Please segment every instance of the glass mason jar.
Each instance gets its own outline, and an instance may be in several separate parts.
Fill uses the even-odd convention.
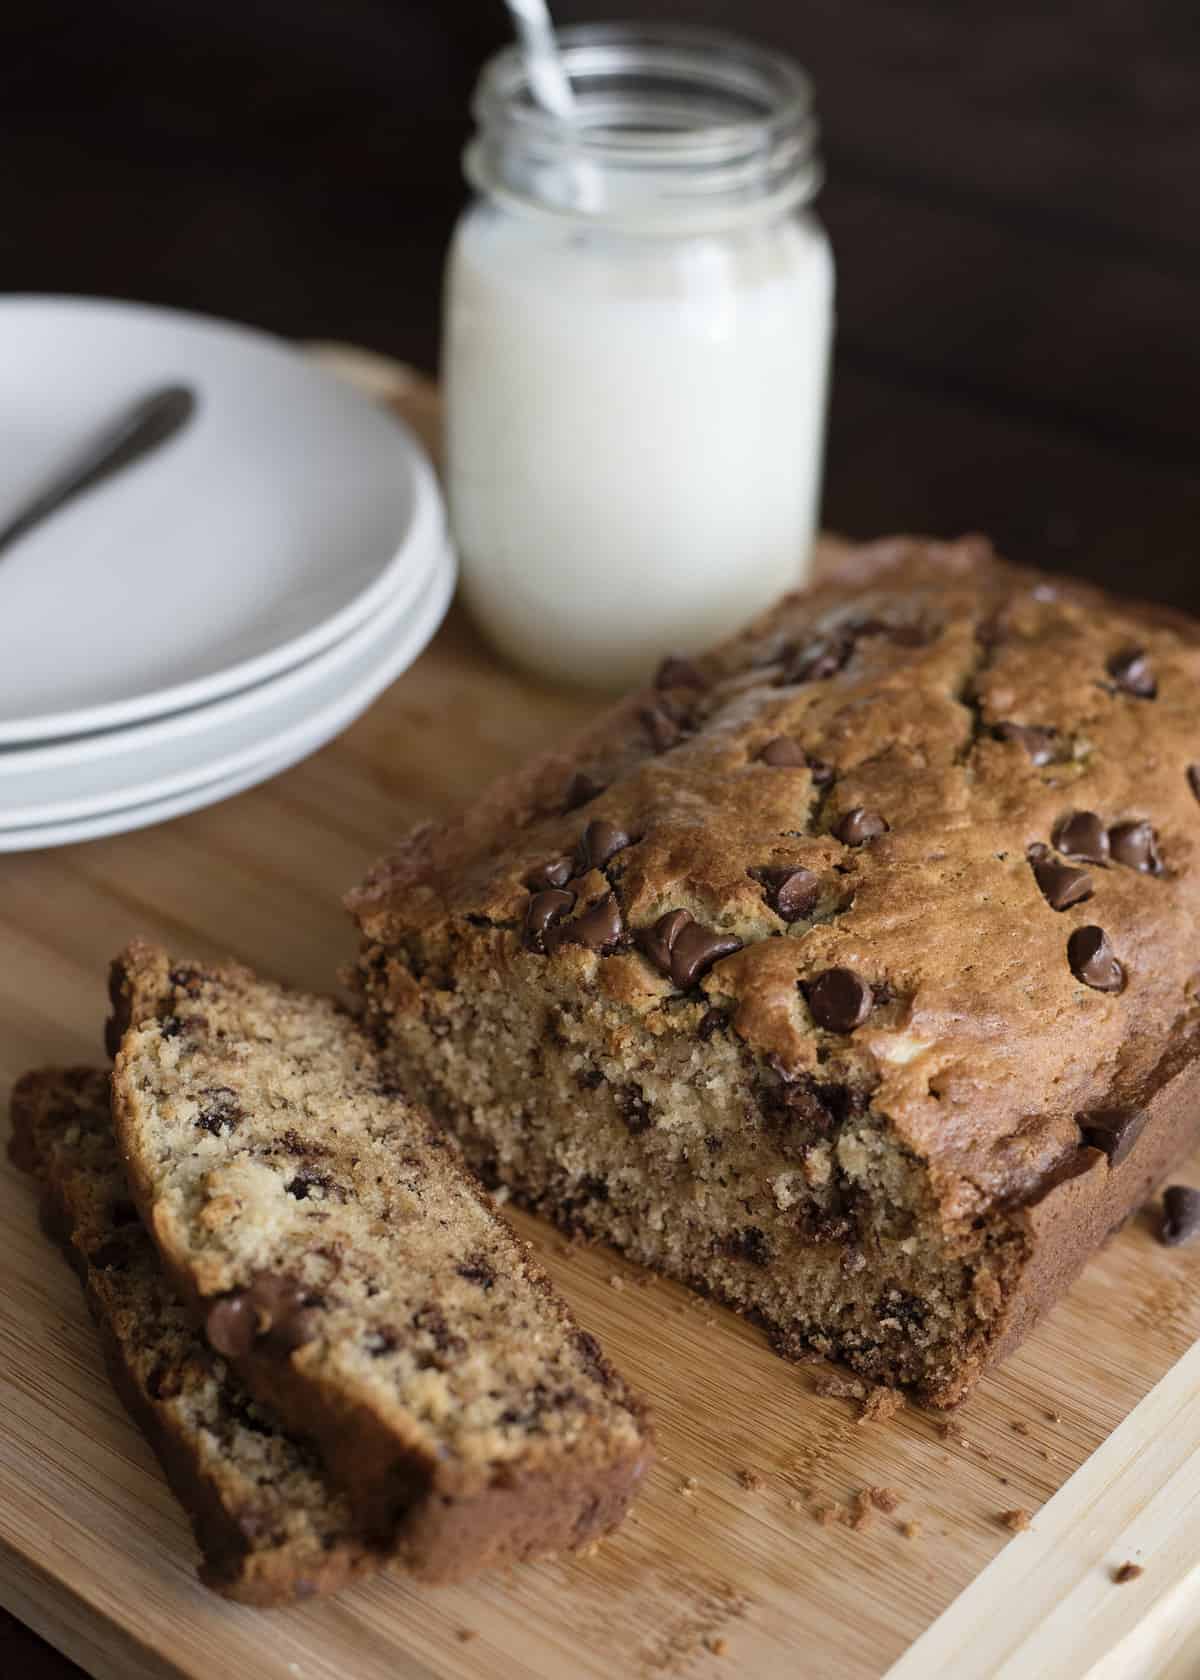
[[[644,679],[665,651],[694,652],[733,632],[807,573],[819,495],[832,317],[833,263],[826,237],[809,208],[820,180],[810,82],[800,69],[779,55],[716,33],[632,25],[568,28],[558,36],[577,102],[569,123],[534,104],[523,59],[513,46],[485,66],[473,100],[478,129],[465,154],[465,173],[478,194],[457,225],[448,263],[443,361],[448,495],[467,604],[494,644],[518,663],[555,678],[610,688]]]

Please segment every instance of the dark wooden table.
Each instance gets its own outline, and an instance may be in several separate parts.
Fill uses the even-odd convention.
[[[831,416],[825,523],[858,536],[895,529],[986,530],[1014,557],[1091,575],[1119,587],[1200,609],[1200,573],[1191,559],[1200,517],[1195,418],[1200,409],[1200,224],[1193,213],[1200,168],[1200,14],[1190,0],[1049,0],[1039,7],[985,7],[956,0],[644,0],[636,7],[556,0],[562,22],[631,11],[729,26],[789,49],[817,79],[828,177],[820,203],[839,261],[839,338]],[[240,318],[295,336],[350,339],[435,367],[441,254],[463,196],[458,167],[471,82],[483,57],[506,36],[500,0],[259,0],[216,8],[203,0],[40,1],[0,21],[0,98],[6,121],[0,268],[5,288],[133,296]],[[62,1680],[71,1667],[0,1615],[0,1670],[35,1680]]]

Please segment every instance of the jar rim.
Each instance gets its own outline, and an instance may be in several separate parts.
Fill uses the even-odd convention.
[[[527,63],[517,43],[506,45],[485,64],[476,86],[472,105],[479,132],[466,151],[467,174],[477,186],[524,209],[632,224],[639,219],[628,211],[543,201],[541,194],[514,184],[514,158],[536,175],[536,166],[568,159],[577,170],[618,171],[628,180],[653,177],[669,185],[674,218],[741,212],[749,196],[782,208],[812,199],[820,182],[812,79],[788,56],[725,31],[686,25],[630,22],[568,26],[556,34],[565,67],[576,91],[577,113],[573,121],[543,109],[533,97]]]

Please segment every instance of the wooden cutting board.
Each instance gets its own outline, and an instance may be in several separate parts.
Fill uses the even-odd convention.
[[[102,1680],[189,1676],[266,1680],[495,1680],[730,1675],[839,1680],[880,1675],[1004,1544],[1023,1545],[999,1520],[1004,1511],[1038,1509],[1200,1333],[1200,1255],[1160,1247],[1148,1215],[1130,1222],[1028,1344],[956,1415],[948,1438],[942,1420],[910,1408],[888,1423],[859,1423],[855,1404],[816,1393],[820,1368],[783,1364],[751,1327],[601,1250],[573,1250],[534,1219],[516,1217],[578,1313],[656,1407],[661,1452],[625,1529],[587,1558],[540,1564],[468,1587],[429,1590],[382,1578],[328,1601],[266,1614],[227,1604],[196,1584],[191,1536],[150,1455],[108,1387],[76,1282],[38,1230],[30,1184],[6,1164],[0,1174],[0,1601]],[[108,957],[136,932],[202,957],[227,953],[299,985],[326,989],[354,943],[338,897],[409,822],[466,803],[483,782],[586,719],[597,703],[535,684],[497,663],[457,609],[423,658],[344,737],[264,788],[162,827],[59,851],[0,859],[0,1099],[26,1066],[97,1057]],[[437,412],[430,388],[375,360],[341,356],[342,367],[430,432]],[[858,1529],[814,1515],[872,1486],[894,1489],[900,1505]]]

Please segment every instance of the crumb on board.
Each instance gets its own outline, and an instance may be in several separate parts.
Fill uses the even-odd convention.
[[[1062,1422],[1062,1414],[1055,1410],[1051,1409],[1047,1409],[1044,1414],[1047,1421],[1058,1424]]]
[[[972,1452],[984,1460],[990,1460],[991,1454],[985,1449],[970,1439],[955,1422],[944,1420],[937,1424],[937,1430],[942,1439],[963,1450]]]
[[[689,1475],[683,1479],[680,1485],[679,1492],[685,1496],[690,1496],[695,1493],[699,1486],[699,1481],[695,1476]]]
[[[736,1479],[743,1488],[750,1492],[761,1492],[765,1485],[764,1479],[756,1470],[744,1468],[736,1472]]]
[[[847,1518],[847,1525],[856,1532],[862,1532],[870,1527],[874,1517],[869,1490],[863,1489],[853,1495]]]
[[[877,1509],[886,1514],[892,1514],[898,1509],[901,1502],[901,1496],[895,1489],[885,1486],[871,1486],[867,1491],[871,1504]]]
[[[725,1655],[728,1647],[727,1642],[723,1637],[717,1636],[711,1638],[706,1642],[707,1648],[711,1654],[719,1657]]]
[[[814,1383],[815,1392],[821,1397],[842,1398],[864,1400],[868,1393],[867,1385],[862,1379],[851,1377],[836,1371],[819,1374]]]
[[[1144,1572],[1144,1567],[1127,1560],[1113,1572],[1113,1580],[1115,1584],[1125,1584],[1139,1578]]]
[[[997,1521],[1014,1533],[1024,1532],[1030,1528],[1033,1517],[1028,1509],[1018,1507],[999,1513]]]
[[[801,1511],[804,1509],[802,1500],[795,1498],[789,1498],[787,1502],[788,1508],[793,1511]]]
[[[460,1642],[465,1643],[471,1642],[478,1637],[478,1631],[473,1628],[462,1627],[457,1630],[457,1637]]]
[[[905,1402],[904,1397],[900,1391],[880,1386],[872,1388],[865,1398],[858,1421],[860,1425],[888,1422],[904,1408]]]
[[[922,1526],[919,1520],[910,1519],[903,1522],[900,1526],[900,1532],[907,1540],[915,1540],[919,1538],[922,1532]]]
[[[625,1287],[623,1278],[616,1274],[612,1274],[608,1280],[611,1288],[618,1292],[622,1291]]]
[[[1010,1427],[1014,1433],[1024,1436],[1029,1436],[1031,1433],[1031,1429],[1028,1423],[1023,1420],[1017,1419],[1010,1422]]]
[[[813,1507],[813,1517],[822,1527],[831,1527],[845,1519],[846,1512],[844,1507],[836,1503],[821,1503]]]

